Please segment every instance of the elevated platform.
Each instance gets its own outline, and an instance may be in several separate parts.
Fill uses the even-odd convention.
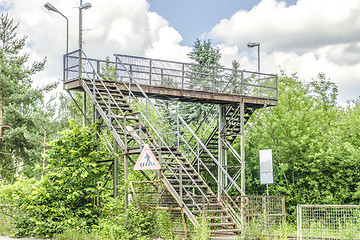
[[[141,89],[151,98],[162,99],[185,102],[192,102],[227,105],[237,105],[244,100],[247,107],[262,108],[266,102],[266,106],[276,106],[278,97],[277,80],[277,76],[269,74],[252,72],[243,70],[212,67],[204,67],[196,64],[168,61],[123,55],[115,54],[115,61],[94,59],[87,58],[83,52],[82,61],[79,58],[79,50],[65,55],[64,84],[66,90],[84,91],[79,78],[90,80],[97,79],[96,81],[101,81],[98,76],[102,77],[102,81],[116,82],[120,90],[126,95],[131,90],[135,95],[142,96]]]

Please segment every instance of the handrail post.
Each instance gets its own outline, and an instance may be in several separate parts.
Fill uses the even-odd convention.
[[[149,84],[151,87],[152,83],[152,59],[150,59],[149,64]]]
[[[241,72],[241,94],[243,97],[244,93],[244,74],[242,70]]]
[[[213,92],[216,92],[216,84],[215,71],[215,67],[211,70],[213,70],[212,73],[212,77],[213,79],[212,84]]]
[[[184,89],[184,84],[185,70],[185,65],[183,62],[182,67],[182,78],[181,89]]]
[[[180,186],[179,193],[181,201],[182,203],[183,201],[183,190],[182,175],[182,167],[183,166],[179,165],[179,178]]]
[[[176,120],[177,118],[177,146],[180,147],[180,128],[179,123],[179,119],[177,116]]]

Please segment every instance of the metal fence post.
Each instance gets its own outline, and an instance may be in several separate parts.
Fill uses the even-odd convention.
[[[299,205],[297,205],[297,238],[298,240],[302,240],[302,234],[301,229],[302,231],[301,227],[302,229],[301,223],[302,225],[302,221],[301,216],[302,218],[301,210],[301,206]]]

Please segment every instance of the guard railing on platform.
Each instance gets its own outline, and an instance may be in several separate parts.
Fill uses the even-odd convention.
[[[80,77],[79,69],[82,69],[81,77],[85,77],[87,73],[92,73],[93,69],[88,62],[89,60],[92,66],[96,66],[97,73],[101,76],[105,78],[116,75],[124,80],[122,82],[132,82],[127,71],[130,71],[132,75],[140,85],[145,86],[163,87],[184,90],[201,91],[231,94],[272,99],[278,99],[277,75],[247,71],[243,70],[217,67],[206,67],[191,63],[184,63],[124,55],[116,54],[116,59],[115,63],[109,60],[87,59],[88,61],[79,61],[79,51],[75,51],[65,55],[64,61],[64,78],[66,82]],[[126,66],[126,69],[118,69],[119,64],[116,61],[121,61],[122,65]],[[82,68],[78,68],[81,62]]]

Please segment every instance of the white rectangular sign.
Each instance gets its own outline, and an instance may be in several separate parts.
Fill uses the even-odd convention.
[[[269,149],[265,150],[260,150],[260,183],[263,184],[273,184],[273,175],[272,156],[272,149]]]

